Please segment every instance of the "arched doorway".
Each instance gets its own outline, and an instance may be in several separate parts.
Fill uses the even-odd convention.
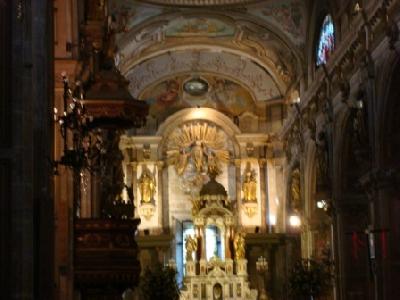
[[[400,293],[397,284],[400,277],[400,248],[398,242],[400,239],[400,200],[398,184],[400,179],[400,158],[399,154],[400,146],[400,118],[398,117],[400,113],[400,62],[397,57],[396,61],[390,60],[389,75],[384,77],[391,79],[382,83],[381,88],[385,95],[381,104],[380,114],[378,118],[378,159],[378,169],[380,176],[377,183],[377,206],[379,225],[380,228],[387,230],[387,234],[381,234],[381,267],[378,271],[382,272],[381,277],[383,289],[382,292],[388,299],[396,299],[400,297]]]

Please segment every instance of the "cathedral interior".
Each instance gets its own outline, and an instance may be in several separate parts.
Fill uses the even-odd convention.
[[[94,0],[0,0],[0,299],[115,300],[119,299],[244,300],[256,299],[389,300],[400,299],[400,140],[400,71],[400,0]],[[145,277],[154,270],[155,277],[165,269],[171,269],[176,296],[161,295],[169,289]]]

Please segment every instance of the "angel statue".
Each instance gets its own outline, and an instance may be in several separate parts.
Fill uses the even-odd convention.
[[[192,237],[191,235],[188,235],[185,240],[186,256],[186,261],[192,261],[193,259],[192,253],[197,251],[197,241],[196,237]]]
[[[229,151],[225,149],[226,147],[226,137],[222,131],[217,130],[216,126],[209,125],[208,123],[191,123],[182,126],[172,133],[168,144],[167,155],[169,164],[174,166],[176,171],[179,176],[182,176],[188,168],[188,165],[192,166],[197,174],[201,174],[209,169],[211,163],[211,169],[219,168],[219,164],[229,161]]]
[[[244,233],[239,231],[235,234],[234,241],[235,259],[237,260],[244,259],[245,257],[245,244]]]

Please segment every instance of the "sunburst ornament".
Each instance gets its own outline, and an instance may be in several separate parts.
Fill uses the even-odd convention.
[[[198,175],[206,173],[210,170],[219,173],[221,172],[221,163],[228,162],[230,157],[229,152],[226,148],[226,138],[224,132],[217,129],[217,127],[206,122],[191,122],[191,123],[183,125],[172,133],[168,144],[167,157],[170,165],[174,165],[176,172],[179,176],[182,176],[190,164]]]

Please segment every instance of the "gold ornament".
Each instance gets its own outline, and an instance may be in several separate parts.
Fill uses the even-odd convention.
[[[149,203],[154,202],[154,195],[156,191],[156,185],[155,180],[153,175],[147,167],[145,164],[140,178],[138,182],[141,195],[141,202],[144,203]]]
[[[243,196],[243,201],[246,202],[257,202],[257,183],[254,169],[252,170],[249,162],[244,173],[244,178],[242,186]]]
[[[244,259],[245,257],[245,244],[244,233],[242,232],[238,232],[235,234],[234,241],[235,259],[237,260]]]
[[[197,238],[192,236],[188,235],[185,240],[186,256],[186,261],[191,261],[193,260],[192,253],[197,251]]]
[[[225,137],[222,131],[217,130],[216,126],[212,126],[205,122],[201,123],[196,122],[184,125],[174,132],[171,136],[168,145],[167,155],[169,164],[174,165],[178,175],[182,175],[185,171],[189,163],[192,163],[197,173],[200,174],[207,171],[209,168],[220,171],[220,164],[229,161],[229,152],[223,148],[225,148]]]

